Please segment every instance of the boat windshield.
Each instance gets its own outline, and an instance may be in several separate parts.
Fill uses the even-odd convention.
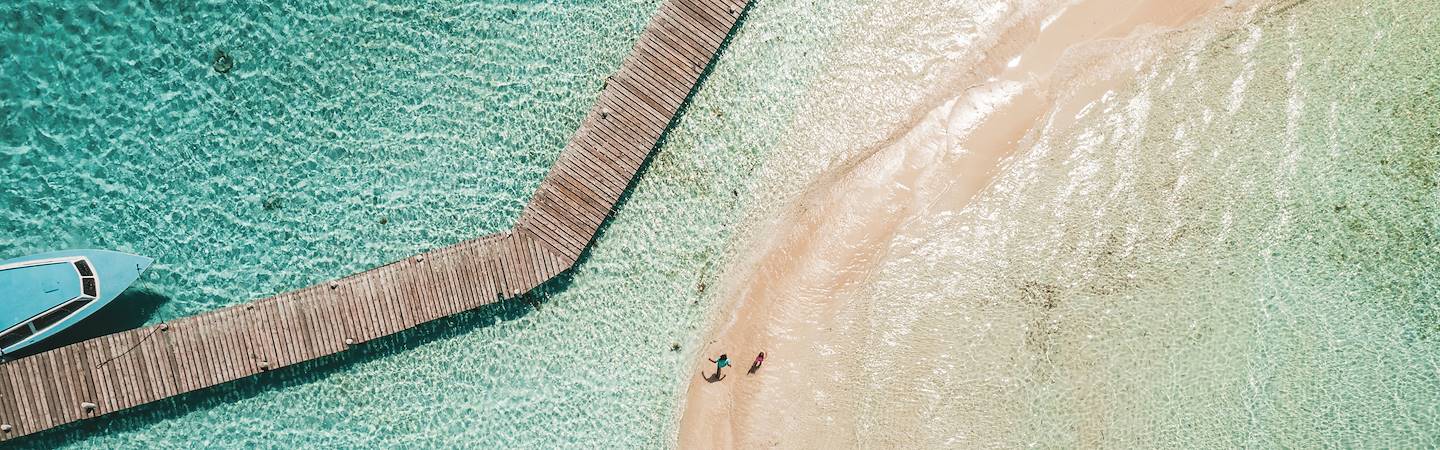
[[[33,335],[33,330],[27,325],[22,325],[10,331],[0,335],[0,348],[7,348]]]
[[[36,331],[42,330],[54,325],[77,311],[90,302],[88,298],[81,297],[73,300],[60,307],[47,312],[32,320],[31,324]]]
[[[85,277],[89,277],[94,276],[92,271],[89,265],[86,261],[82,259],[74,262],[75,267],[81,276]]]

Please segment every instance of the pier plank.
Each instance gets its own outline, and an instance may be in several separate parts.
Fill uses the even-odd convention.
[[[255,363],[257,368],[263,365],[270,367],[276,367],[284,357],[283,346],[284,340],[281,334],[278,313],[280,296],[276,296],[267,301],[256,304],[253,313],[260,317],[261,321],[257,327],[261,333],[261,344],[265,349],[265,358]]]
[[[398,294],[396,274],[397,264],[392,263],[377,270],[376,276],[381,282],[381,298],[386,326],[386,336],[393,334],[404,328],[401,310],[405,307]]]
[[[447,279],[445,273],[449,257],[442,252],[432,252],[423,263],[425,279],[424,291],[428,299],[428,307],[432,320],[447,316],[447,312],[454,308],[446,306],[453,301],[445,286]]]
[[[61,348],[51,352],[55,357],[55,369],[58,375],[56,380],[61,384],[62,398],[69,409],[68,422],[83,419],[86,415],[81,405],[84,400],[83,386],[73,358],[74,351],[67,348]]]
[[[28,375],[34,382],[33,392],[37,401],[36,406],[40,413],[41,425],[51,427],[60,423],[52,390],[52,379],[44,374],[41,368],[43,357],[32,357],[22,361]]]
[[[629,114],[624,117],[626,126],[632,127],[641,132],[642,139],[627,143],[644,144],[643,136],[658,136],[669,123],[661,122],[646,119],[657,116],[667,116],[673,113],[683,101],[687,93],[681,92],[670,95],[657,94],[652,90],[655,85],[679,85],[682,75],[675,75],[666,70],[661,70],[654,66],[647,64],[623,69],[625,76],[618,77],[615,86],[618,94],[612,98],[606,98],[607,102],[624,104],[629,110]],[[637,58],[649,59],[654,57],[643,53],[637,53]]]
[[[256,305],[252,303],[241,310],[245,321],[245,337],[248,342],[249,351],[245,360],[248,370],[252,373],[258,373],[260,361],[270,361],[272,347],[263,330],[263,317]],[[268,298],[257,303],[264,303],[274,301]]]
[[[21,420],[26,430],[35,430],[47,428],[43,412],[43,405],[37,392],[37,383],[30,380],[37,380],[29,371],[29,364],[22,361],[6,364],[7,368],[11,369],[12,379],[16,384],[15,389],[17,396],[20,401]]]
[[[110,379],[103,372],[104,368],[99,364],[103,359],[99,338],[85,341],[80,344],[85,348],[85,364],[89,371],[95,391],[95,400],[101,411],[108,412],[117,410],[110,383]]]
[[[192,367],[197,377],[197,388],[217,384],[217,363],[213,358],[214,353],[206,331],[214,314],[203,313],[187,319],[190,324],[186,331],[191,340],[190,357],[196,361]]]
[[[478,296],[467,306],[472,309],[495,302],[499,291],[495,279],[496,268],[494,262],[494,240],[485,243],[477,248],[476,262],[478,271],[478,286],[480,287]]]
[[[293,358],[288,364],[295,364],[315,358],[318,354],[312,349],[311,325],[308,321],[308,303],[304,301],[306,292],[302,290],[297,292],[291,299],[288,306],[289,316],[288,320],[291,325],[293,341]]]
[[[453,248],[442,249],[431,253],[424,262],[425,273],[429,281],[425,289],[429,298],[434,299],[428,306],[429,314],[434,317],[442,317],[449,311],[453,309],[450,305],[453,299],[450,284],[453,281],[447,270],[452,263],[453,255]]]
[[[478,304],[478,300],[483,298],[483,290],[480,282],[482,278],[481,268],[479,262],[485,243],[476,241],[460,247],[457,251],[460,263],[459,271],[463,281],[460,294],[451,299],[451,306],[456,313],[471,310]]]
[[[626,154],[606,148],[601,151],[590,151],[590,155],[597,163],[597,167],[589,168],[584,174],[588,176],[604,176],[597,173],[609,173],[616,174],[613,178],[614,182],[606,187],[611,189],[627,184],[619,176],[611,165],[612,161],[626,159]],[[624,76],[617,76],[612,85],[597,101],[597,105],[607,111],[620,107],[622,101],[621,97],[628,95],[628,91],[620,87],[626,83]],[[576,134],[576,141],[592,136],[606,127],[611,127],[615,121],[610,119],[608,115],[595,114],[586,118],[583,126]],[[622,141],[606,141],[607,145],[614,147],[628,147],[633,143]],[[614,133],[606,133],[607,137]]]
[[[608,131],[611,136],[617,138],[617,148],[624,152],[612,152],[616,156],[608,160],[635,163],[643,160],[645,155],[640,151],[650,149],[642,143],[648,141],[654,143],[663,131],[663,127],[656,125],[645,125],[639,122],[637,117],[649,111],[666,110],[668,100],[658,98],[633,91],[633,87],[628,81],[621,79],[615,83],[615,95],[607,96],[601,99],[601,103],[612,105],[618,112],[594,123],[595,131]],[[623,172],[629,171],[616,171],[614,167],[606,167],[608,171]],[[627,183],[620,183],[621,188]]]
[[[293,296],[293,293],[285,293],[277,296],[271,307],[266,309],[267,320],[274,344],[275,356],[273,360],[268,361],[268,370],[272,370],[289,365],[293,357],[292,339],[290,335],[287,306],[289,298]],[[210,328],[207,323],[207,332]],[[212,352],[217,351],[212,348]]]
[[[494,253],[494,247],[499,240],[492,234],[490,237],[477,243],[471,249],[468,257],[470,258],[472,282],[474,286],[473,294],[462,302],[461,309],[468,311],[494,302],[498,291],[494,285],[493,279],[495,275],[496,267],[487,263]]]
[[[319,346],[316,341],[316,329],[318,325],[311,319],[312,309],[316,306],[311,301],[311,293],[309,289],[301,289],[293,301],[295,308],[294,320],[298,336],[297,346],[300,356],[294,363],[299,363],[317,358],[323,354],[318,349]]]
[[[198,322],[194,316],[169,322],[170,333],[175,344],[177,355],[182,356],[177,361],[183,382],[183,390],[188,391],[202,388],[208,385],[203,374],[201,367],[204,362],[203,358],[199,353],[199,338],[196,328]]]
[[[427,321],[438,319],[446,315],[445,301],[443,290],[438,287],[442,280],[436,268],[437,264],[441,264],[443,257],[439,256],[438,252],[433,251],[424,255],[425,259],[417,265],[417,275],[419,279],[417,287],[422,299],[421,308]]]
[[[408,329],[424,322],[422,313],[416,310],[419,305],[418,296],[413,287],[415,283],[414,279],[416,266],[413,257],[401,260],[396,274],[398,281],[396,288],[401,299],[402,308],[400,312],[404,329]]]
[[[387,308],[388,304],[387,293],[388,286],[382,278],[384,266],[365,272],[368,289],[368,305],[371,309],[373,330],[373,340],[391,334],[391,315]]]
[[[62,407],[63,420],[68,423],[82,418],[79,397],[75,391],[76,384],[69,364],[68,351],[61,348],[44,353],[50,355],[49,363],[52,379],[56,387],[57,397]]]
[[[24,375],[21,364],[6,364],[0,367],[4,367],[5,378],[9,384],[7,399],[14,399],[11,408],[15,411],[13,419],[15,429],[12,434],[16,436],[31,433],[44,428],[38,427],[38,421],[32,417],[32,411],[34,402],[30,400],[29,389],[32,383],[27,383],[28,378]]]
[[[340,310],[336,309],[334,291],[326,285],[319,285],[312,288],[312,320],[320,325],[316,338],[323,355],[330,355],[344,350],[342,332],[339,328],[344,319],[339,319]]]
[[[631,115],[645,120],[647,125],[654,127],[661,127],[668,124],[668,120],[662,122],[666,116],[664,102],[651,102],[647,104],[640,103],[639,99],[634,98],[637,92],[641,92],[670,84],[667,80],[642,64],[623,66],[613,79],[608,93],[596,102],[604,107],[613,109],[623,107],[631,110]],[[665,98],[656,95],[649,98]],[[642,41],[640,49],[646,48]],[[627,89],[619,89],[623,84]]]
[[[191,321],[187,319],[189,318],[167,322],[169,335],[172,351],[176,356],[175,363],[180,392],[185,392],[203,387],[195,371],[195,366],[197,362],[192,349],[189,329]],[[97,381],[97,391],[101,389]],[[97,392],[97,397],[104,397]],[[92,351],[87,346],[87,352]],[[105,401],[98,404],[105,405]],[[90,359],[94,360],[93,353]]]
[[[518,246],[518,238],[515,232],[512,231],[502,245],[510,262],[507,272],[510,277],[510,283],[512,287],[512,297],[517,297],[523,295],[531,288],[527,281],[526,261],[522,258],[522,254]]]
[[[597,203],[604,201],[604,193],[617,188],[619,184],[610,184],[598,185],[585,183],[586,176],[572,171],[570,167],[558,167],[559,171],[555,174],[551,183],[545,187],[546,191],[542,199],[563,201],[566,207],[580,217],[592,216],[604,210]],[[576,152],[581,155],[586,152]]]
[[[666,3],[661,8],[667,13],[662,16],[666,24],[676,27],[693,41],[702,43],[702,49],[712,52],[719,47],[726,36],[715,33],[709,33],[702,22],[694,19],[683,8],[674,4]]]
[[[375,303],[370,277],[370,271],[356,275],[355,286],[357,291],[356,306],[362,317],[360,333],[357,337],[357,342],[367,342],[380,336],[378,320],[375,310]]]
[[[396,318],[398,305],[395,304],[393,296],[393,283],[389,277],[393,265],[385,265],[367,272],[373,291],[376,309],[379,321],[379,333],[376,338],[391,335],[399,326]]]
[[[236,308],[228,307],[215,311],[211,320],[211,324],[207,329],[209,338],[215,351],[214,357],[217,362],[219,373],[217,383],[223,383],[238,378],[243,372],[239,362],[235,360],[234,343],[231,339],[230,327],[232,322],[231,317],[235,315]]]
[[[349,339],[352,344],[359,342],[358,338],[361,318],[356,308],[358,304],[355,297],[353,277],[348,277],[337,281],[333,290],[336,310],[340,312],[341,321],[339,324],[342,331],[342,340]]]
[[[584,245],[577,242],[579,238],[556,225],[548,225],[541,227],[532,225],[526,229],[533,230],[540,239],[545,241],[559,252],[569,254],[573,253],[578,255],[578,249]],[[548,218],[548,211],[537,212],[537,217],[546,220],[555,220]]]
[[[52,426],[65,422],[65,412],[66,408],[62,403],[52,366],[53,360],[53,351],[33,356],[32,373],[38,374],[37,380],[40,386],[48,417]]]
[[[503,239],[492,244],[496,257],[495,276],[498,281],[499,293],[499,299],[503,300],[512,297],[512,287],[510,283],[510,277],[507,273],[512,264],[508,255],[504,250]]]
[[[586,118],[568,145],[566,153],[566,159],[556,165],[564,170],[563,175],[578,180],[595,192],[603,192],[625,184],[617,175],[610,174],[606,167],[605,161],[611,159],[603,153],[580,151],[578,145],[582,137],[589,132],[600,115],[596,113]],[[613,94],[601,94],[604,96]]]
[[[614,117],[616,122],[620,122],[626,125],[652,131],[657,135],[669,123],[667,110],[673,110],[665,105],[678,104],[682,94],[668,95],[657,95],[652,92],[658,85],[662,87],[672,82],[658,72],[642,66],[624,66],[614,79],[608,94],[597,100],[597,105],[620,112],[609,117],[599,117],[590,124],[596,125]],[[628,178],[624,177],[622,172],[614,175],[623,182],[628,182]],[[645,144],[644,140],[626,143]]]
[[[197,358],[196,370],[200,376],[200,387],[218,384],[221,378],[221,371],[219,367],[219,362],[216,358],[217,351],[214,347],[214,343],[210,336],[214,317],[214,313],[203,313],[193,318],[193,326],[189,331],[193,339],[193,357]]]
[[[428,255],[418,255],[408,258],[410,264],[403,273],[405,280],[405,289],[411,314],[412,326],[417,326],[442,316],[433,316],[432,306],[428,300],[428,293],[425,286],[428,281]]]
[[[166,323],[158,326],[164,327],[158,337],[161,348],[160,356],[165,367],[169,391],[174,395],[187,392],[183,384],[178,364],[181,358],[177,355],[170,324]],[[86,377],[87,397],[93,403],[99,403],[94,400],[93,380],[89,380],[90,373],[87,369],[81,376]],[[78,361],[84,361],[84,349],[80,348],[77,357]]]
[[[77,397],[74,393],[72,387],[74,386],[65,356],[67,352],[59,349],[39,355],[48,356],[47,361],[50,371],[50,375],[55,386],[64,422],[74,421],[80,419]]]
[[[285,313],[284,320],[287,325],[287,335],[290,340],[289,348],[290,353],[285,365],[292,365],[310,359],[310,352],[307,346],[308,337],[305,320],[305,306],[302,301],[303,291],[295,291],[287,300],[282,309]]]
[[[133,406],[139,402],[137,385],[137,380],[131,375],[134,371],[130,367],[131,361],[123,356],[126,349],[124,333],[116,333],[108,336],[107,366],[121,390],[117,394],[118,403],[117,409],[125,409]]]
[[[153,383],[151,369],[145,356],[142,346],[144,337],[143,328],[120,333],[124,348],[120,358],[126,360],[127,368],[130,372],[127,376],[133,379],[136,392],[136,401],[131,406],[146,403],[155,399],[156,395],[153,391]]]
[[[390,281],[389,290],[393,309],[390,309],[390,315],[395,326],[395,332],[413,327],[413,323],[410,322],[409,302],[405,287],[405,271],[408,264],[406,260],[402,259],[388,265],[387,277]]]
[[[672,110],[672,105],[678,105],[689,91],[678,92],[685,83],[684,79],[689,75],[673,67],[665,66],[684,64],[688,59],[676,59],[666,58],[666,54],[653,51],[650,46],[652,40],[663,40],[659,33],[639,42],[635,56],[637,64],[625,66],[622,71],[635,76],[636,85],[651,89],[634,89],[629,95],[634,96],[644,93],[647,98],[653,100],[655,116],[664,116],[666,111]],[[660,45],[667,45],[663,41]]]
[[[158,329],[154,327],[146,327],[137,337],[139,338],[135,348],[132,352],[142,361],[149,391],[151,396],[146,402],[174,395],[167,391],[165,387],[164,372],[157,354],[157,349],[154,343]]]
[[[603,212],[593,207],[582,207],[577,204],[598,201],[601,194],[587,191],[581,193],[576,189],[567,189],[564,185],[564,179],[558,181],[552,187],[553,191],[549,195],[531,200],[538,206],[546,210],[546,217],[555,228],[555,232],[562,232],[568,229],[578,227],[582,228],[587,225],[598,225]]]
[[[630,172],[626,170],[615,170],[632,166],[638,167],[637,162],[644,159],[637,156],[640,149],[649,149],[649,147],[636,142],[637,132],[615,120],[601,120],[592,124],[586,135],[592,137],[598,136],[603,137],[607,146],[600,148],[612,157],[605,159],[606,169],[611,171]],[[615,102],[614,97],[607,97],[602,101],[609,102]],[[617,96],[624,93],[617,90]],[[626,163],[617,166],[616,162]]]
[[[9,365],[0,365],[0,424],[11,425],[12,431],[8,433],[0,433],[0,440],[6,440],[15,435],[15,429],[19,428],[18,411],[19,404],[16,400],[16,395]]]
[[[298,356],[294,363],[301,362],[317,358],[320,354],[316,349],[314,338],[314,331],[315,324],[310,321],[310,309],[314,306],[309,301],[309,293],[307,289],[301,289],[292,302],[294,309],[293,318],[294,326],[297,332],[296,346],[298,350]]]
[[[377,289],[377,299],[383,326],[383,336],[387,336],[396,332],[400,327],[398,310],[400,306],[396,300],[393,276],[394,264],[383,266],[372,271],[372,282]]]
[[[597,124],[587,128],[583,134],[579,135],[582,145],[587,141],[592,145],[586,147],[590,153],[601,157],[608,170],[616,171],[618,169],[625,168],[634,157],[628,156],[634,154],[633,145],[626,143],[622,135],[618,134],[614,127],[604,124]],[[607,198],[618,198],[617,192],[623,192],[623,186],[609,186],[609,190],[605,193]]]

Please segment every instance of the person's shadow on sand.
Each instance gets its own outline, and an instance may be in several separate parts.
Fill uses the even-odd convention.
[[[720,373],[719,369],[715,374],[710,376],[705,376],[701,371],[702,378],[706,380],[707,382],[712,383],[722,380],[725,376]]]

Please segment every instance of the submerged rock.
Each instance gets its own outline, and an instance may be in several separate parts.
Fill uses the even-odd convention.
[[[228,73],[234,68],[234,61],[232,57],[222,50],[216,49],[214,59],[213,68],[217,73],[224,74]]]

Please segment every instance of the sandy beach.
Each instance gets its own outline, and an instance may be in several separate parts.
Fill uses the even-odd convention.
[[[1199,23],[1210,13],[1241,8],[1220,0],[1171,1],[1167,0],[1082,0],[1033,15],[1004,35],[1004,41],[987,52],[987,62],[968,85],[915,119],[892,139],[813,182],[803,195],[779,209],[777,225],[754,236],[718,288],[724,305],[713,323],[700,355],[712,358],[727,352],[733,364],[718,383],[704,379],[716,369],[705,359],[698,359],[682,408],[678,441],[680,448],[832,447],[856,445],[854,430],[868,425],[863,411],[826,413],[837,399],[861,394],[843,391],[854,379],[846,347],[835,345],[835,336],[864,315],[851,294],[870,277],[901,229],[920,225],[914,218],[959,211],[988,186],[1005,159],[1025,144],[1027,136],[1037,125],[1062,126],[1090,103],[1135,75],[1118,49],[1125,40],[1139,34],[1150,36]],[[759,351],[768,352],[765,366],[752,375],[745,372]],[[914,422],[925,422],[924,412],[916,411]]]

